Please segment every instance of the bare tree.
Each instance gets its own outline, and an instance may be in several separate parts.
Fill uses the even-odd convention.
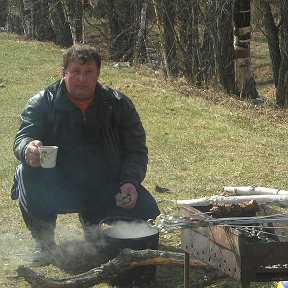
[[[282,20],[280,30],[280,43],[281,59],[279,73],[278,83],[276,91],[276,103],[281,107],[287,107],[288,101],[288,54],[287,56],[288,50],[288,1],[284,0],[281,0],[281,18]]]
[[[209,1],[201,1],[177,0],[177,33],[175,37],[179,36],[179,40],[176,41],[182,70],[187,80],[191,83],[200,86],[207,83],[215,77],[227,92],[234,92],[234,77],[233,54],[232,6],[230,1],[217,0]]]
[[[41,41],[45,40],[46,41],[53,41],[55,37],[53,31],[49,17],[49,11],[48,0],[33,0],[33,37]]]
[[[144,63],[147,53],[146,54],[147,32],[147,10],[148,4],[146,1],[142,6],[140,22],[140,27],[137,36],[136,44],[135,45],[134,54],[133,65],[136,66],[140,61],[140,63]]]
[[[33,1],[31,0],[23,0],[23,22],[24,34],[29,37],[32,38],[33,38]]]
[[[171,76],[175,76],[178,74],[178,70],[176,50],[175,36],[176,36],[174,31],[175,21],[175,1],[169,0],[162,0],[161,3],[161,7],[160,11],[162,12],[160,17],[162,18],[163,28],[163,47],[167,56],[167,63],[169,71]]]
[[[210,1],[210,5],[215,8],[211,12],[215,14],[210,16],[210,25],[212,32],[212,37],[214,50],[215,60],[216,76],[219,82],[225,90],[229,93],[235,93],[234,76],[234,64],[233,60],[234,56],[233,41],[232,8],[233,6],[231,1],[219,0],[215,1]],[[215,20],[213,19],[215,16]],[[211,28],[211,24],[213,25]]]
[[[65,17],[61,3],[57,0],[48,0],[49,12],[49,17],[55,38],[54,41],[57,44],[64,47],[68,47],[72,45],[73,41],[71,31],[69,25],[66,20]]]
[[[177,51],[178,56],[176,60],[179,61],[179,68],[183,73],[187,81],[191,84],[199,86],[203,85],[203,79],[204,81],[203,72],[203,54],[201,51],[203,40],[203,24],[205,22],[200,16],[201,13],[199,1],[179,0],[177,1],[176,16],[177,22],[175,25],[175,30],[174,34]]]
[[[0,0],[0,8],[1,6],[0,13],[0,27],[3,29],[7,29],[7,21],[8,11],[7,13],[8,7],[8,0]]]
[[[121,60],[126,61],[133,61],[134,50],[137,39],[137,34],[139,30],[140,24],[139,18],[140,18],[143,0],[125,0],[127,1],[119,0],[107,0],[105,3],[106,13],[109,23],[111,44],[110,42],[110,55],[111,59],[117,61]]]
[[[183,73],[186,79],[189,83],[193,84],[195,81],[193,70],[193,61],[191,57],[193,50],[193,37],[194,35],[193,30],[198,29],[198,27],[193,26],[192,8],[191,4],[193,4],[188,0],[177,0],[176,15],[176,29],[178,36],[177,46],[179,58],[179,68]]]
[[[260,99],[258,93],[256,89],[254,78],[252,72],[251,62],[250,55],[250,39],[251,35],[250,18],[250,0],[234,0],[234,31],[235,65],[235,74],[236,92],[241,98]]]
[[[66,21],[69,25],[73,41],[74,44],[78,42],[83,42],[83,8],[82,1],[80,0],[76,0],[72,1],[68,0],[61,0],[61,3],[63,8],[64,14]]]
[[[201,5],[201,18],[204,23],[203,38],[202,45],[200,51],[201,51],[202,65],[203,80],[205,84],[215,77],[216,65],[214,49],[215,40],[219,41],[217,36],[216,40],[214,34],[216,18],[216,13],[213,13],[214,9],[214,5],[211,5],[211,3],[207,2],[208,5]]]
[[[256,15],[261,17],[261,21],[260,25],[267,39],[269,50],[272,66],[274,83],[277,88],[280,63],[281,59],[279,43],[279,30],[272,12],[271,6],[268,0],[256,0],[255,3],[257,13]]]

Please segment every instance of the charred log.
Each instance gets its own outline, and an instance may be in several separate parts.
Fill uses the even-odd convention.
[[[16,270],[19,276],[23,277],[27,282],[36,287],[49,288],[56,288],[60,287],[71,288],[81,288],[88,287],[105,282],[113,282],[116,277],[129,270],[137,267],[151,265],[184,265],[184,254],[175,252],[154,250],[146,249],[148,250],[140,250],[123,249],[115,258],[100,266],[92,269],[87,272],[66,278],[59,279],[45,276],[42,274],[35,271],[31,268],[26,266],[19,266]],[[212,270],[206,264],[199,260],[191,259],[189,263],[192,267],[204,268],[208,270]]]

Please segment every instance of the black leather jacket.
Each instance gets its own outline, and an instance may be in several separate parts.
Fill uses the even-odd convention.
[[[144,179],[147,167],[148,157],[145,132],[134,106],[130,99],[121,93],[98,83],[95,92],[95,98],[86,111],[85,115],[71,102],[67,96],[64,80],[59,80],[34,96],[28,102],[21,115],[21,123],[14,144],[14,154],[25,166],[24,151],[29,142],[36,139],[42,141],[44,145],[58,145],[57,167],[71,176],[94,179],[95,175],[94,162],[106,167],[100,172],[101,178],[106,172],[110,175],[104,175],[109,179],[118,181],[122,183],[132,183],[137,187]],[[100,158],[102,162],[98,163]]]

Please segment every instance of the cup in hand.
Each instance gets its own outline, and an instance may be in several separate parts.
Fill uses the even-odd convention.
[[[58,147],[56,146],[41,146],[39,147],[40,157],[40,164],[42,168],[53,168],[56,166],[56,162]]]

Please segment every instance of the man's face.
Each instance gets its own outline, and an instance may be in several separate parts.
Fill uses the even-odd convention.
[[[95,89],[99,76],[100,72],[97,67],[96,63],[93,59],[93,61],[83,64],[82,65],[80,61],[70,62],[65,70],[62,67],[62,75],[64,79],[69,96],[76,100],[86,101],[94,97],[95,93]]]

